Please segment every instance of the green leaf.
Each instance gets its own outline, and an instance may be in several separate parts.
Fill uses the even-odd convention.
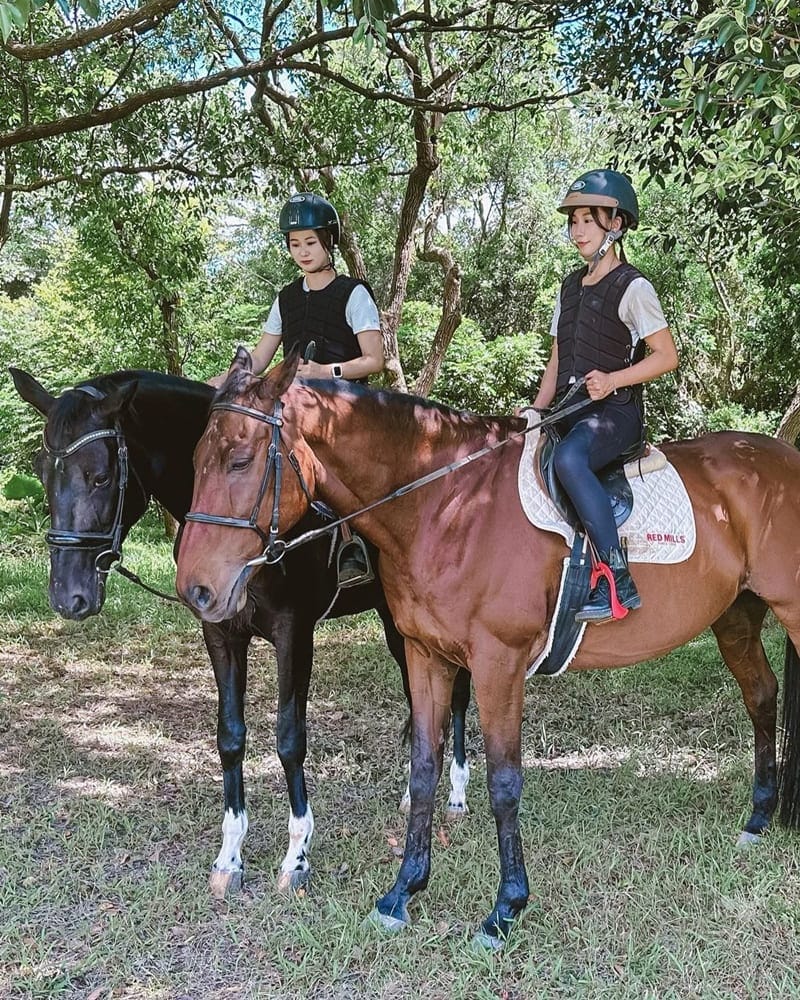
[[[786,66],[783,71],[783,78],[787,81],[791,81],[800,77],[800,62],[795,62]]]
[[[14,24],[11,14],[11,9],[10,4],[0,3],[0,34],[4,43],[8,40],[14,28]]]
[[[100,13],[100,9],[98,0],[78,0],[79,5],[84,12],[90,17],[95,20],[99,19]]]

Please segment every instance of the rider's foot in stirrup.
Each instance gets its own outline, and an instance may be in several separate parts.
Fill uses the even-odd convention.
[[[369,575],[369,567],[361,547],[355,541],[344,544],[340,552],[338,562],[339,569],[338,576],[338,582],[341,587],[356,582]]]

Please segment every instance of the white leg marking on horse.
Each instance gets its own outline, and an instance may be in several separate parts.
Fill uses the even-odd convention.
[[[308,857],[314,826],[313,814],[309,803],[305,816],[296,818],[290,811],[288,828],[289,836],[289,847],[281,866],[278,878],[278,889],[285,890],[297,888],[307,880],[310,869]]]
[[[398,806],[400,812],[407,815],[410,811],[411,804],[410,787],[408,783],[407,783],[405,791]]]
[[[243,864],[241,856],[241,848],[248,830],[248,819],[246,811],[242,811],[237,817],[232,810],[227,809],[222,824],[223,842],[219,854],[213,866],[213,871],[228,872],[243,872]]]
[[[447,810],[449,818],[456,818],[466,815],[469,811],[466,800],[466,789],[469,781],[470,773],[469,765],[466,759],[463,766],[458,765],[455,759],[451,762],[450,773],[451,790]]]

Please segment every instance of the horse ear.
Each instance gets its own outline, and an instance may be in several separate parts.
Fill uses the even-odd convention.
[[[97,405],[97,411],[98,415],[109,417],[116,417],[129,407],[133,400],[139,387],[139,382],[135,380],[130,382],[126,382],[110,391]]]
[[[49,414],[50,410],[55,402],[55,397],[51,394],[31,375],[17,368],[10,367],[9,371],[11,375],[16,389],[20,397],[45,416]]]
[[[252,373],[253,369],[253,363],[251,354],[246,348],[240,345],[237,349],[236,353],[230,367],[228,375],[235,371],[244,371]]]
[[[263,381],[258,394],[263,397],[267,393],[276,399],[282,396],[292,383],[295,377],[301,358],[299,349],[290,351],[289,356],[273,369],[269,373]]]

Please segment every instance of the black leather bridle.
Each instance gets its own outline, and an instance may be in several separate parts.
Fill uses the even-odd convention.
[[[285,550],[287,544],[278,537],[278,528],[283,472],[282,438],[281,434],[283,405],[281,399],[276,399],[272,415],[257,409],[234,403],[221,402],[212,405],[209,412],[226,411],[237,413],[270,425],[273,431],[265,466],[258,492],[249,519],[190,510],[185,516],[186,521],[227,527],[248,529],[257,533],[264,547],[261,562],[279,562]],[[313,500],[304,478],[298,460],[290,449],[287,453],[288,461],[298,478],[301,487],[312,508],[321,515],[330,517],[330,512],[324,506]],[[274,492],[271,519],[268,535],[264,532],[258,523],[261,507],[272,477],[274,480]]]
[[[45,536],[48,547],[58,549],[102,549],[95,558],[95,568],[99,576],[107,575],[114,563],[122,560],[121,545],[123,529],[123,512],[129,476],[128,449],[119,422],[115,420],[114,427],[89,432],[79,437],[64,448],[58,449],[51,446],[47,440],[46,429],[43,433],[43,449],[53,457],[57,468],[63,460],[91,442],[106,438],[114,438],[116,442],[119,475],[116,506],[111,527],[108,531],[95,532],[49,529]],[[75,389],[100,400],[106,397],[101,391],[91,386],[80,386]],[[109,563],[103,567],[102,562],[107,559]]]

